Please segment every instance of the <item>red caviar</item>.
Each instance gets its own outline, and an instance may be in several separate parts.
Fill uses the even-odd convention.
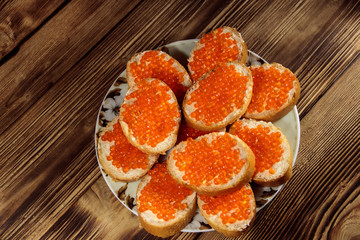
[[[171,58],[169,60],[165,60],[167,54],[152,50],[144,53],[140,60],[140,63],[132,62],[130,65],[130,72],[134,78],[134,82],[136,83],[143,79],[148,78],[156,78],[161,80],[167,84],[173,91],[179,100],[182,100],[184,96],[187,89],[182,83],[184,83],[186,71],[182,72],[178,70],[174,67],[175,59]]]
[[[136,140],[142,145],[146,144],[154,148],[159,143],[165,140],[169,135],[178,125],[178,120],[180,117],[180,113],[178,108],[178,104],[176,100],[172,100],[170,92],[172,90],[165,84],[157,79],[152,79],[151,81],[143,80],[136,85],[138,89],[134,91],[130,94],[126,95],[124,104],[122,106],[123,110],[121,112],[124,121],[128,126]],[[168,101],[174,101],[171,103]]]
[[[263,172],[268,169],[270,174],[275,174],[275,169],[271,167],[282,159],[281,158],[284,151],[281,145],[282,144],[281,133],[278,131],[272,133],[270,128],[259,125],[255,128],[250,128],[244,125],[241,121],[235,122],[230,131],[233,134],[237,136],[241,139],[250,147],[253,152],[255,156],[255,170],[254,175],[259,172]]]
[[[108,157],[107,155],[107,160],[112,161],[112,165],[118,168],[122,168],[122,171],[126,173],[130,170],[139,168],[146,169],[148,164],[148,159],[147,155],[139,150],[135,147],[129,143],[122,131],[119,121],[113,125],[113,130],[105,132],[101,137],[101,140],[105,141],[114,142],[114,144],[110,148],[110,153]]]
[[[233,193],[224,195],[214,196],[199,195],[200,199],[205,203],[202,205],[202,209],[208,214],[211,215],[215,215],[220,214],[220,218],[223,224],[231,224],[237,222],[235,221],[247,220],[252,212],[251,207],[252,207],[251,202],[252,197],[253,193],[250,187],[243,186],[241,189]]]
[[[212,184],[218,185],[227,183],[234,175],[238,174],[245,163],[245,160],[241,159],[239,149],[233,149],[237,144],[236,140],[229,134],[225,133],[224,135],[212,136],[213,140],[209,144],[209,140],[205,137],[196,141],[190,138],[187,141],[186,147],[182,151],[174,150],[173,157],[176,166],[179,170],[184,172],[182,179],[191,184],[197,186],[204,185],[208,186]]]
[[[194,103],[195,110],[189,115],[197,121],[202,121],[208,126],[212,124],[217,123],[225,119],[235,109],[241,108],[244,103],[245,93],[247,89],[247,85],[249,78],[237,72],[234,65],[225,63],[220,65],[211,72],[207,78],[198,82],[199,87],[191,93],[190,97],[187,102],[187,106]]]
[[[239,48],[236,41],[231,37],[231,32],[224,32],[224,28],[219,28],[205,35],[200,39],[200,42],[203,46],[199,49],[193,52],[193,60],[189,62],[189,69],[191,74],[191,78],[196,81],[204,74],[212,69],[219,64],[225,62],[237,60],[240,52]]]
[[[272,109],[279,110],[281,106],[285,104],[288,100],[290,91],[294,86],[294,82],[296,78],[292,72],[286,69],[285,71],[281,73],[280,70],[272,66],[268,69],[265,70],[265,68],[261,66],[256,68],[252,67],[249,69],[252,71],[253,81],[253,96],[247,110],[250,113],[257,112],[261,112]]]
[[[183,120],[180,126],[178,136],[177,143],[187,140],[189,138],[195,139],[196,138],[203,135],[213,132],[214,131],[203,131],[195,129],[191,127],[184,121]]]
[[[158,218],[167,221],[171,219],[175,218],[175,215],[178,210],[183,210],[187,208],[187,204],[182,202],[184,199],[193,193],[191,190],[179,184],[173,179],[172,179],[167,170],[166,163],[162,164],[156,164],[155,167],[148,172],[148,175],[151,176],[151,180],[147,183],[140,193],[141,194],[138,199],[138,206],[139,204],[138,212],[144,212],[148,210],[152,211]]]

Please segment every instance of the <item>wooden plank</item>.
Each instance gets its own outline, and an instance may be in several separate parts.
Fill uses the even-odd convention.
[[[357,100],[360,93],[359,79],[360,57],[349,67],[339,79],[317,103],[313,108],[301,121],[301,143],[298,158],[294,169],[293,176],[272,202],[257,214],[253,228],[240,239],[276,239],[280,237],[286,239],[348,239],[357,238],[360,233],[359,225],[360,177],[360,161],[360,124],[359,120],[360,112],[360,107]],[[204,233],[197,239],[226,239],[221,234]],[[337,106],[342,102],[342,107]]]
[[[40,236],[66,212],[71,206],[62,202],[70,203],[80,196],[80,192],[87,186],[88,182],[80,183],[85,173],[92,177],[90,181],[100,174],[96,165],[95,154],[79,160],[77,153],[92,151],[93,137],[93,128],[97,112],[103,97],[110,85],[122,70],[119,66],[123,66],[131,54],[147,45],[153,47],[160,44],[165,37],[174,33],[167,30],[183,21],[188,15],[182,16],[178,9],[185,6],[184,11],[191,11],[196,12],[201,5],[205,10],[207,5],[180,4],[175,1],[160,1],[156,4],[148,2],[138,6],[121,24],[75,66],[57,81],[42,95],[37,93],[39,98],[34,102],[29,99],[28,110],[19,114],[19,118],[10,125],[0,137],[0,164],[7,171],[1,174],[0,188],[2,202],[0,209],[4,214],[0,216],[1,235],[8,238],[14,238],[18,236],[34,237]],[[135,28],[132,24],[142,12],[157,10],[163,9],[155,19],[150,20],[144,17],[143,26]],[[49,76],[43,74],[35,78],[37,87],[42,88],[38,84],[51,81]],[[161,31],[157,31],[159,27],[155,22],[164,26]],[[29,215],[34,216],[30,220]],[[8,142],[14,143],[9,146]],[[136,35],[133,31],[138,31]],[[57,52],[53,53],[56,57]]]
[[[50,88],[54,85],[70,67],[78,61],[90,50],[129,12],[135,7],[138,1],[124,1],[108,0],[102,1],[80,0],[75,0],[68,4],[43,26],[32,37],[22,44],[21,48],[17,54],[0,66],[0,113],[0,121],[4,123],[0,128],[0,133],[4,132],[7,128],[33,104]]]
[[[336,199],[338,203],[338,209],[341,209],[334,212],[327,212],[324,214],[328,220],[329,216],[331,218],[330,214],[336,214],[338,217],[330,222],[332,227],[330,230],[327,222],[321,222],[322,226],[324,230],[325,234],[320,231],[315,233],[315,237],[327,237],[330,239],[344,239],[359,238],[359,230],[358,230],[360,215],[359,209],[360,201],[360,194],[358,188],[354,191],[349,193],[349,197],[344,201],[340,198]],[[359,185],[359,181],[355,184]]]
[[[63,239],[72,236],[75,238],[84,238],[90,236],[97,239],[103,239],[109,236],[114,236],[114,232],[116,232],[124,237],[130,235],[131,233],[140,231],[137,217],[131,213],[128,209],[124,208],[111,193],[105,182],[101,179],[103,181],[97,181],[69,210],[58,219],[51,229],[42,236],[46,239],[52,238],[57,239]],[[79,228],[86,224],[90,226],[87,233],[80,233]],[[102,224],[104,217],[106,220],[106,225]]]
[[[57,12],[67,4],[67,1],[61,0],[54,1],[32,0],[19,0],[17,1],[1,1],[0,6],[0,61],[26,39],[39,27],[50,19],[52,15],[56,14]]]

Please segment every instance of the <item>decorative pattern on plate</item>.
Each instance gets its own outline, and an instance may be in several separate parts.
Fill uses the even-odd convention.
[[[126,71],[124,71],[109,89],[101,105],[97,120],[95,132],[96,137],[95,144],[96,156],[97,154],[97,141],[98,135],[105,126],[118,114],[121,105],[128,89],[126,81]],[[128,183],[117,181],[108,176],[98,161],[100,169],[104,178],[110,189],[119,201],[132,212],[137,216],[136,197],[136,191],[140,180]],[[300,140],[300,125],[296,106],[293,110],[280,120],[274,122],[275,126],[279,127],[286,136],[291,146],[294,162],[295,163]],[[187,59],[192,49],[198,40],[193,38],[192,40],[187,40],[175,42],[159,48],[172,56],[180,62],[183,66],[187,66]],[[269,203],[276,195],[283,186],[275,187],[262,187],[255,184],[251,184],[254,193],[258,212]],[[198,208],[192,220],[182,231],[185,232],[203,232],[214,231],[206,222]],[[260,65],[267,62],[258,55],[248,50],[247,66],[256,65]],[[161,155],[158,161],[164,161],[167,157]]]
[[[96,128],[97,140],[99,134],[102,130],[113,118],[119,114],[120,108],[124,98],[128,89],[128,85],[127,85],[125,76],[120,76],[113,84],[106,95],[106,96],[103,101],[101,108],[98,115]]]

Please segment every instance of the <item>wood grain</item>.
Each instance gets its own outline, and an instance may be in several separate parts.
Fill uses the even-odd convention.
[[[0,16],[0,63],[1,63],[7,60],[3,58],[13,51],[13,55],[18,51],[19,45],[31,36],[32,33],[38,29],[67,4],[67,1],[51,1],[29,0],[19,0],[17,1],[3,1],[0,5],[0,10],[2,14]]]
[[[73,207],[69,208],[66,213],[59,218],[52,228],[42,236],[46,238],[66,238],[66,236],[72,235],[76,238],[82,238],[87,236],[91,236],[95,238],[102,239],[106,238],[106,236],[114,236],[114,231],[121,235],[132,232],[138,232],[139,226],[138,220],[136,216],[132,215],[130,211],[122,206],[112,194],[104,181],[97,181],[76,203]],[[79,224],[87,224],[92,226],[87,229],[91,230],[83,233],[77,230],[82,227],[73,227]],[[59,230],[56,226],[62,226]],[[76,234],[72,234],[73,230]],[[122,223],[120,228],[119,223]],[[113,221],[109,221],[110,218]],[[107,224],[102,224],[104,222]]]
[[[298,107],[301,115],[301,146],[293,176],[275,200],[258,214],[253,228],[240,238],[263,239],[327,239],[348,239],[359,237],[359,161],[360,157],[359,124],[360,109],[358,104],[359,88],[359,17],[359,3],[355,1],[302,1],[298,2],[276,1],[138,1],[134,2],[106,0],[94,2],[87,0],[74,0],[60,6],[58,2],[43,1],[49,8],[41,14],[35,10],[30,14],[33,24],[28,29],[19,24],[18,30],[24,38],[14,44],[19,47],[15,54],[10,54],[0,66],[0,187],[0,238],[57,239],[157,239],[139,227],[137,218],[118,202],[107,187],[100,174],[94,152],[94,124],[100,104],[109,86],[123,70],[126,62],[135,52],[147,49],[153,49],[173,41],[197,37],[221,25],[229,25],[240,30],[250,49],[265,57],[269,61],[277,61],[292,69],[299,77],[303,89]],[[168,239],[226,239],[221,235],[214,232],[201,234],[182,233]],[[2,1],[0,5],[0,17],[14,7],[18,1]],[[10,11],[25,17],[26,7]],[[33,3],[41,2],[26,0],[23,4]]]
[[[136,6],[137,1],[121,2],[113,0],[100,1],[80,0],[75,0],[64,7],[56,16],[51,19],[35,34],[22,45],[22,50],[15,55],[1,66],[0,71],[0,79],[2,79],[0,87],[0,113],[1,111],[0,121],[4,123],[0,128],[0,133],[4,132],[6,129],[47,91],[75,64],[90,50],[129,12]]]
[[[65,214],[54,224],[54,228],[51,229],[42,236],[45,238],[63,238],[70,235],[74,235],[75,238],[85,238],[91,235],[91,238],[102,239],[146,239],[152,237],[140,226],[138,217],[133,214],[126,208],[115,198],[102,178],[100,178],[77,202],[73,207],[69,208]],[[198,234],[185,233],[180,236],[179,234],[173,237],[170,237],[166,239],[180,239],[189,240],[194,239]],[[88,228],[88,231],[82,233],[76,229],[81,227],[73,228],[78,224],[91,224],[92,226]],[[57,228],[58,225],[64,226],[61,228]],[[78,232],[74,234],[70,231]],[[160,238],[151,238],[154,239],[162,239]]]

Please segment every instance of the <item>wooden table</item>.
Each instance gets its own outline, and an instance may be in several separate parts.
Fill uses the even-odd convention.
[[[0,2],[0,220],[0,239],[73,239],[156,239],[139,226],[138,218],[125,208],[110,191],[100,173],[94,150],[94,128],[99,107],[108,88],[124,69],[127,61],[135,52],[155,48],[174,41],[195,38],[220,26],[233,26],[241,32],[249,48],[271,62],[279,62],[295,72],[302,86],[301,98],[297,105],[301,122],[301,145],[292,178],[271,203],[258,213],[253,228],[241,237],[245,239],[360,239],[360,100],[360,5],[358,1],[279,1],[198,1],[158,0],[154,1],[126,0],[74,0],[70,1],[6,0]],[[221,234],[212,233],[181,233],[170,239],[225,239]]]

